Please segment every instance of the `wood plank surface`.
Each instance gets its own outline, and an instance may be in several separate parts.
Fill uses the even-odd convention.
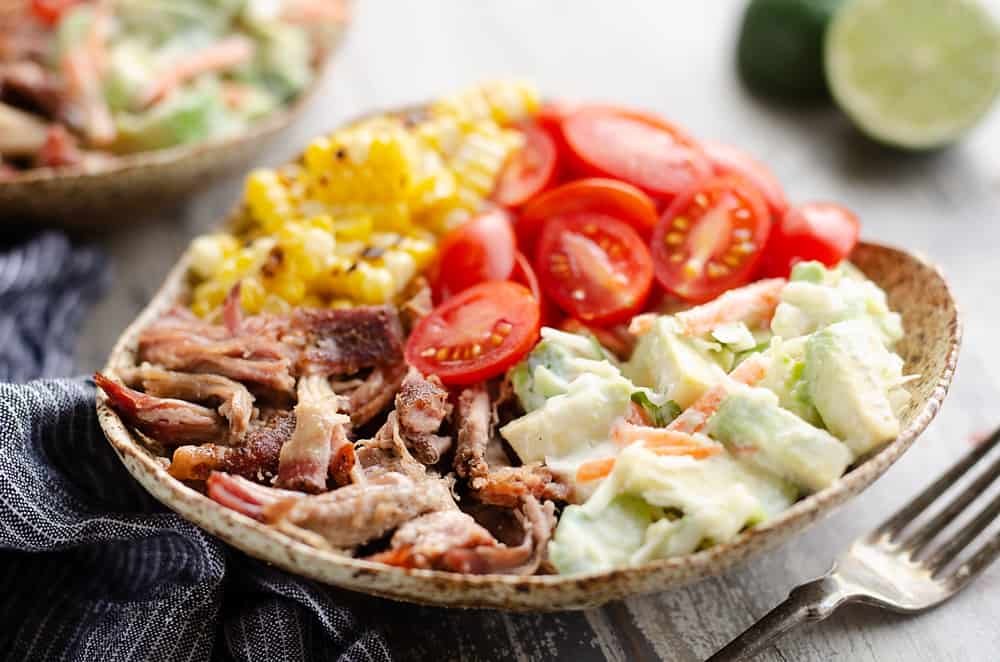
[[[261,157],[260,164],[276,164],[294,155],[311,136],[365,110],[414,102],[490,76],[516,75],[534,78],[546,94],[611,100],[656,109],[702,136],[730,141],[759,156],[773,168],[793,200],[828,199],[848,204],[862,216],[865,237],[920,251],[943,266],[965,313],[965,340],[957,378],[943,410],[916,446],[871,489],[798,539],[726,575],[681,590],[629,600],[587,612],[540,615],[447,611],[348,597],[385,626],[400,659],[433,660],[702,660],[777,603],[793,586],[822,573],[849,542],[909,498],[970,445],[970,438],[1000,423],[1000,256],[1000,110],[953,149],[929,155],[903,155],[871,144],[859,136],[839,113],[827,107],[796,109],[771,105],[748,94],[735,77],[733,49],[742,3],[736,0],[701,2],[502,2],[361,0],[356,21],[317,98],[299,123]],[[969,662],[1000,659],[1000,568],[998,564],[963,594],[935,612],[906,618],[860,607],[846,608],[824,624],[795,632],[759,659],[769,661]],[[78,350],[83,371],[101,366],[115,338],[143,306],[192,236],[212,226],[236,200],[242,183],[235,177],[207,192],[138,220],[127,229],[99,239],[113,258],[116,278],[112,290],[87,321]]]

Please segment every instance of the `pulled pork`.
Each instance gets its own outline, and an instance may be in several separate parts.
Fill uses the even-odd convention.
[[[126,421],[150,437],[167,446],[198,442],[219,442],[227,437],[227,426],[220,415],[207,407],[177,399],[151,396],[118,383],[100,373],[95,373],[94,382],[107,393],[109,403]]]
[[[403,361],[395,365],[387,365],[374,368],[367,378],[350,392],[348,410],[350,414],[352,423],[355,428],[361,427],[376,417],[392,403],[403,381],[407,368]]]
[[[353,447],[348,440],[345,427],[350,421],[349,416],[338,412],[341,398],[332,391],[327,377],[314,375],[300,378],[298,384],[298,403],[295,408],[296,424],[292,438],[281,448],[277,486],[312,493],[324,492],[327,488],[327,477],[330,471],[331,461],[342,453],[350,453],[351,461],[343,463],[353,468]]]
[[[484,383],[466,389],[459,395],[456,413],[458,433],[454,464],[457,475],[469,479],[469,485],[474,494],[484,503],[515,508],[527,495],[537,499],[566,500],[569,493],[569,487],[557,481],[549,469],[539,464],[531,464],[515,467],[491,467],[487,457],[488,453],[500,457],[499,448],[491,452],[491,447],[499,446],[500,441],[492,436],[493,414],[488,389]]]
[[[168,312],[140,333],[138,351],[142,365],[121,372],[127,386],[97,375],[112,407],[131,425],[173,450],[168,472],[180,480],[205,481],[209,498],[309,544],[358,554],[358,546],[382,550],[366,558],[399,566],[476,573],[531,574],[538,570],[555,524],[553,500],[565,499],[567,490],[542,465],[511,466],[495,429],[501,397],[494,403],[485,384],[464,389],[455,401],[439,379],[408,367],[403,356],[403,329],[400,316],[392,306],[372,306],[344,310],[296,309],[291,314],[243,316],[237,286],[231,290],[212,324],[179,307]],[[403,308],[405,322],[410,326],[429,310],[429,291],[424,284]],[[440,476],[434,471],[449,462],[454,447],[454,470],[474,499],[462,506],[481,520],[459,509],[453,476]],[[352,444],[352,436],[388,409],[392,409],[375,435]],[[487,515],[505,524],[491,527]]]
[[[282,446],[292,438],[296,422],[295,413],[288,411],[270,410],[252,424],[251,428],[244,437],[240,446],[227,446],[216,444],[209,444],[181,446],[174,450],[168,470],[171,475],[182,480],[206,480],[213,471],[226,472],[258,481],[270,480],[277,475],[279,456]]]
[[[360,484],[354,484],[318,495],[308,495],[267,487],[226,474],[213,474],[208,480],[208,495],[214,499],[247,515],[273,525],[299,540],[323,547],[351,548],[379,538],[403,524],[426,512],[456,509],[448,482],[443,479],[428,477],[420,481],[395,472],[388,472]]]
[[[527,496],[518,515],[523,533],[523,540],[519,545],[509,546],[497,541],[490,532],[465,513],[457,510],[433,512],[410,521],[400,527],[392,537],[389,550],[373,555],[368,559],[398,566],[416,568],[426,568],[476,574],[533,574],[538,568],[543,558],[555,524],[554,507],[551,501],[542,506],[533,497]]]
[[[428,465],[436,464],[453,443],[451,437],[436,434],[445,419],[450,415],[452,408],[448,401],[448,392],[436,375],[426,378],[418,371],[412,368],[403,380],[395,399],[396,409],[400,434],[413,455],[419,461]]]
[[[145,363],[138,367],[121,371],[121,375],[124,381],[131,386],[141,386],[147,395],[166,398],[174,398],[199,403],[213,402],[218,404],[218,411],[229,423],[229,443],[234,444],[239,443],[249,428],[251,419],[254,413],[254,398],[244,385],[221,375],[194,374],[170,371]]]

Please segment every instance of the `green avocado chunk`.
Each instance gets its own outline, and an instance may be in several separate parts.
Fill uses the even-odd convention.
[[[656,319],[651,329],[641,337],[631,358],[622,368],[624,374],[638,386],[647,387],[677,403],[682,409],[688,407],[707,390],[723,379],[724,374],[718,364],[712,360],[695,344],[695,340],[686,337],[676,330],[673,318],[665,316]]]
[[[851,450],[828,432],[811,425],[791,412],[781,408],[775,394],[763,388],[737,387],[726,397],[708,423],[708,435],[724,443],[733,455],[791,481],[807,491],[819,491],[839,478],[853,459]]]
[[[899,432],[899,422],[892,407],[891,392],[902,382],[902,360],[885,348],[878,332],[867,320],[852,320],[833,324],[809,336],[806,343],[805,378],[813,402],[827,428],[846,443],[856,455],[862,455],[897,436]]]

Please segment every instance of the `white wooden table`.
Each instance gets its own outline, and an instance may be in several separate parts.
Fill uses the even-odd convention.
[[[361,0],[353,27],[319,95],[300,122],[260,160],[274,165],[294,155],[310,136],[369,109],[417,101],[487,77],[516,75],[534,78],[547,95],[603,99],[656,109],[702,136],[730,141],[756,154],[773,168],[793,200],[830,199],[850,205],[862,218],[865,236],[925,253],[945,268],[965,313],[965,339],[959,371],[946,405],[918,444],[870,490],[798,539],[729,574],[677,591],[625,601],[584,613],[537,615],[444,611],[346,596],[384,626],[400,659],[443,659],[702,660],[782,599],[791,587],[824,571],[849,541],[878,522],[970,446],[970,437],[1000,423],[1000,226],[1000,110],[958,146],[938,154],[915,156],[893,153],[861,139],[840,114],[830,108],[794,109],[771,105],[750,96],[735,78],[733,49],[742,1],[680,2],[505,2]],[[872,660],[883,662],[1000,660],[1000,563],[963,594],[936,611],[913,618],[852,606],[823,624],[796,632],[760,659],[769,661]],[[238,196],[241,181],[236,177],[204,194],[153,214],[139,225],[100,240],[114,259],[116,284],[86,324],[80,346],[80,368],[99,368],[117,335],[144,304],[191,237],[219,219]]]

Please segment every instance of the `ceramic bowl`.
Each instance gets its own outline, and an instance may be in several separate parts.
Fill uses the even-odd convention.
[[[287,106],[268,115],[241,132],[230,136],[174,147],[119,156],[87,168],[33,168],[0,183],[0,216],[12,222],[39,221],[67,227],[110,228],[123,226],[129,218],[127,212],[140,207],[145,208],[177,199],[208,185],[225,175],[247,166],[258,152],[296,119],[321,83],[333,53],[340,43],[344,30],[342,25],[324,45],[314,78],[309,87]]]
[[[632,595],[662,591],[723,572],[735,564],[764,553],[797,534],[872,484],[909,448],[938,411],[949,387],[957,360],[961,331],[956,305],[941,272],[923,259],[901,250],[873,243],[860,243],[850,259],[887,293],[891,307],[901,313],[907,334],[896,348],[906,362],[906,372],[920,375],[909,387],[913,397],[903,413],[900,437],[858,463],[830,487],[801,500],[775,518],[738,536],[735,540],[694,554],[606,572],[573,576],[542,576],[466,575],[436,571],[403,569],[343,556],[304,545],[270,527],[220,505],[166,472],[166,460],[153,455],[108,406],[102,391],[97,400],[99,419],[108,439],[130,472],[152,495],[179,514],[241,550],[297,574],[337,586],[389,598],[448,607],[477,607],[540,611],[587,608]],[[153,300],[118,340],[105,369],[110,373],[135,365],[137,338],[141,329],[174,304],[187,298],[187,255],[178,262]]]

